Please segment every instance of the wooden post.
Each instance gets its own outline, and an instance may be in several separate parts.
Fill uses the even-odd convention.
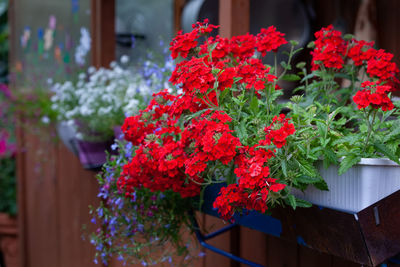
[[[174,19],[174,34],[176,35],[179,30],[181,30],[181,20],[183,8],[185,4],[186,0],[174,0],[174,15],[173,13]]]
[[[92,65],[96,67],[104,66],[104,67],[108,66],[115,58],[115,0],[91,0],[91,8],[92,12],[91,21],[92,47]]]
[[[246,33],[249,31],[250,19],[250,0],[219,0],[219,13],[220,35],[223,37],[231,37],[237,35],[241,35]]]
[[[246,34],[249,30],[250,20],[249,21],[250,13],[250,0],[219,0],[219,22],[220,26],[219,33],[222,37],[229,37]],[[212,244],[224,249],[228,245],[230,252],[235,255],[240,255],[241,249],[241,229],[238,227],[229,232],[211,241]],[[220,262],[219,266],[226,265],[227,259],[220,258],[222,257],[209,252],[207,252],[206,264]],[[218,219],[214,219],[206,215],[206,225],[209,226],[222,223],[222,221]],[[238,262],[231,260],[229,263],[230,267],[241,266]]]

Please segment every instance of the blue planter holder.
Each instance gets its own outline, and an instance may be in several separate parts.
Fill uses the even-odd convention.
[[[326,253],[333,255],[367,266],[376,266],[388,260],[393,261],[399,261],[395,257],[400,252],[400,200],[400,190],[357,213],[348,213],[318,206],[314,206],[310,208],[299,208],[295,210],[291,208],[276,208],[271,210],[271,216],[252,211],[243,216],[234,215],[235,223],[227,226],[217,231],[204,236],[200,231],[194,215],[193,222],[197,238],[202,246],[231,259],[255,267],[263,266],[242,258],[208,244],[206,241],[239,226],[243,226],[290,241],[296,242],[301,245]],[[223,184],[218,184],[206,188],[204,195],[204,202],[202,206],[202,212],[217,217],[218,213],[212,206]]]

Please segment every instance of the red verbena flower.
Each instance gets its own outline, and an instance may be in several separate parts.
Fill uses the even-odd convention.
[[[267,29],[263,28],[261,29],[259,34],[257,34],[256,43],[257,50],[264,56],[266,55],[266,52],[270,51],[277,52],[278,48],[283,45],[287,43],[287,41],[283,38],[284,34],[276,30],[275,26],[271,26]]]

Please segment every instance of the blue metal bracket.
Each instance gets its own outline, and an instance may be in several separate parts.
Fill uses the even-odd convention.
[[[237,256],[218,248],[207,243],[205,242],[209,239],[213,238],[222,234],[240,225],[234,223],[224,227],[218,230],[207,235],[203,235],[200,230],[200,228],[198,224],[194,214],[192,212],[191,216],[192,218],[192,222],[194,229],[194,231],[199,242],[203,247],[221,255],[231,259],[238,262],[245,264],[251,267],[263,267],[263,265],[258,264]]]

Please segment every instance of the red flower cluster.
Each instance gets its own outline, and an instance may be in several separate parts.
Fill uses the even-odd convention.
[[[170,189],[181,194],[182,197],[192,197],[198,195],[200,191],[200,187],[198,183],[201,183],[202,179],[193,175],[190,181],[182,170],[189,155],[185,151],[185,143],[177,138],[182,133],[181,128],[177,127],[177,121],[168,115],[171,101],[177,99],[166,91],[163,91],[155,95],[148,108],[139,115],[132,117],[126,119],[122,128],[125,135],[125,139],[138,147],[131,161],[125,165],[118,181],[118,187],[125,192],[128,196],[132,196],[136,188],[144,187],[156,191],[164,191]],[[145,119],[153,117],[152,121]]]
[[[275,117],[272,124],[266,128],[266,134],[265,139],[260,140],[257,144],[252,147],[243,147],[235,161],[236,168],[234,172],[238,178],[238,183],[228,185],[227,187],[222,189],[219,195],[213,204],[214,208],[217,208],[221,217],[227,220],[231,220],[235,212],[243,209],[259,211],[263,213],[268,209],[267,203],[268,197],[270,192],[279,192],[287,185],[279,183],[276,179],[270,177],[270,171],[268,165],[268,160],[275,156],[273,151],[264,147],[271,145],[271,140],[277,148],[281,148],[286,142],[286,138],[290,135],[294,134],[295,130],[293,124],[289,123],[289,119],[285,118],[285,115],[281,114],[280,117]]]
[[[381,49],[377,50],[373,48],[374,42],[359,41],[355,39],[348,42],[343,39],[340,32],[333,29],[332,25],[328,26],[315,33],[316,40],[315,43],[315,48],[311,53],[313,57],[312,62],[312,70],[316,70],[323,66],[326,68],[331,68],[342,69],[344,64],[349,58],[353,61],[355,66],[365,67],[367,73],[371,79],[377,79],[389,85],[394,89],[398,89],[399,81],[396,76],[399,72],[399,70],[395,63],[391,61],[393,57],[393,55]]]
[[[260,33],[257,36],[258,41],[257,44],[257,49],[264,57],[266,54],[266,52],[271,51],[277,52],[278,48],[282,45],[287,43],[287,41],[283,38],[284,34],[277,31],[275,27],[271,26],[267,29],[261,29]]]
[[[369,61],[375,54],[375,49],[372,48],[374,44],[374,42],[369,42],[369,43],[363,40],[358,41],[358,40],[353,39],[354,46],[350,46],[348,53],[348,57],[351,58],[356,66],[360,66],[364,64],[364,62]]]
[[[226,123],[232,120],[227,114],[220,112],[216,112],[211,115],[210,112],[206,112],[199,120],[194,120],[190,125],[186,127],[182,134],[182,142],[186,144],[186,147],[193,148],[189,153],[187,160],[185,162],[186,169],[185,171],[190,177],[199,175],[206,169],[208,161],[217,161],[217,160],[226,165],[236,156],[236,151],[241,145],[239,138],[233,136],[232,131]]]
[[[265,67],[260,59],[252,58],[255,53],[256,49],[264,55],[268,51],[275,51],[287,41],[283,39],[283,34],[277,31],[274,27],[262,30],[261,34],[256,36],[249,34],[234,37],[230,39],[217,36],[215,38],[209,37],[200,47],[200,57],[194,57],[181,61],[176,67],[170,78],[171,83],[181,87],[184,94],[180,95],[174,104],[173,112],[169,114],[178,117],[186,111],[195,112],[210,106],[218,106],[217,91],[222,91],[235,85],[234,78],[239,78],[236,84],[244,84],[247,89],[263,90],[267,83],[272,83],[278,78],[270,73],[270,69]],[[201,29],[213,29],[217,26],[199,23],[194,26],[193,32],[186,34],[180,34],[179,40],[175,38],[171,45],[174,55],[180,54],[183,57],[188,56],[188,51],[195,47],[195,41],[200,35]]]
[[[311,53],[313,57],[312,62],[312,70],[318,70],[321,64],[327,68],[335,68],[340,69],[343,67],[344,59],[344,54],[346,50],[346,43],[341,36],[341,32],[334,30],[332,25],[327,26],[329,27],[323,28],[314,34],[316,38],[315,45],[315,49]]]
[[[353,101],[357,104],[359,109],[365,108],[371,105],[371,107],[377,109],[381,108],[384,111],[391,110],[395,107],[387,94],[391,89],[389,85],[381,85],[377,83],[367,81],[362,83],[361,87],[364,89],[357,92],[355,96],[353,97]]]
[[[137,147],[131,161],[125,165],[118,181],[118,188],[128,196],[132,196],[136,188],[143,187],[159,191],[171,190],[180,193],[182,197],[191,197],[199,194],[203,179],[210,171],[210,166],[222,166],[231,164],[239,180],[237,185],[229,185],[223,192],[221,197],[234,190],[239,198],[229,195],[230,202],[215,202],[225,219],[231,212],[226,210],[237,202],[237,207],[265,211],[267,207],[267,198],[270,191],[277,192],[286,187],[269,176],[268,159],[274,156],[274,151],[263,147],[273,145],[279,148],[284,145],[287,136],[294,133],[293,125],[283,116],[274,119],[273,124],[266,128],[266,137],[253,147],[244,147],[234,132],[232,118],[221,108],[219,96],[226,90],[232,90],[232,95],[241,90],[256,90],[258,95],[269,84],[274,84],[277,77],[270,73],[270,69],[264,66],[261,60],[253,57],[257,51],[264,55],[269,51],[275,51],[286,42],[282,33],[277,32],[274,27],[263,29],[258,36],[247,34],[229,39],[220,37],[209,38],[198,48],[198,38],[218,27],[204,23],[193,24],[193,31],[189,33],[180,33],[171,43],[172,58],[180,56],[184,59],[178,64],[171,76],[170,81],[182,89],[182,93],[176,96],[172,95],[165,90],[155,94],[148,107],[136,116],[127,118],[122,128],[125,135],[125,139]]]
[[[176,37],[171,41],[170,45],[171,55],[173,59],[177,58],[179,55],[184,58],[186,58],[191,50],[197,46],[198,42],[196,39],[200,37],[203,34],[208,34],[214,29],[218,28],[218,26],[208,24],[208,19],[205,19],[204,22],[198,22],[192,25],[193,31],[183,34],[183,32],[179,31]]]
[[[290,119],[286,118],[284,114],[282,114],[278,117],[274,117],[273,119],[273,123],[269,126],[264,129],[267,135],[277,148],[281,148],[282,147],[286,144],[286,137],[295,133],[295,129],[293,124],[289,123]]]

